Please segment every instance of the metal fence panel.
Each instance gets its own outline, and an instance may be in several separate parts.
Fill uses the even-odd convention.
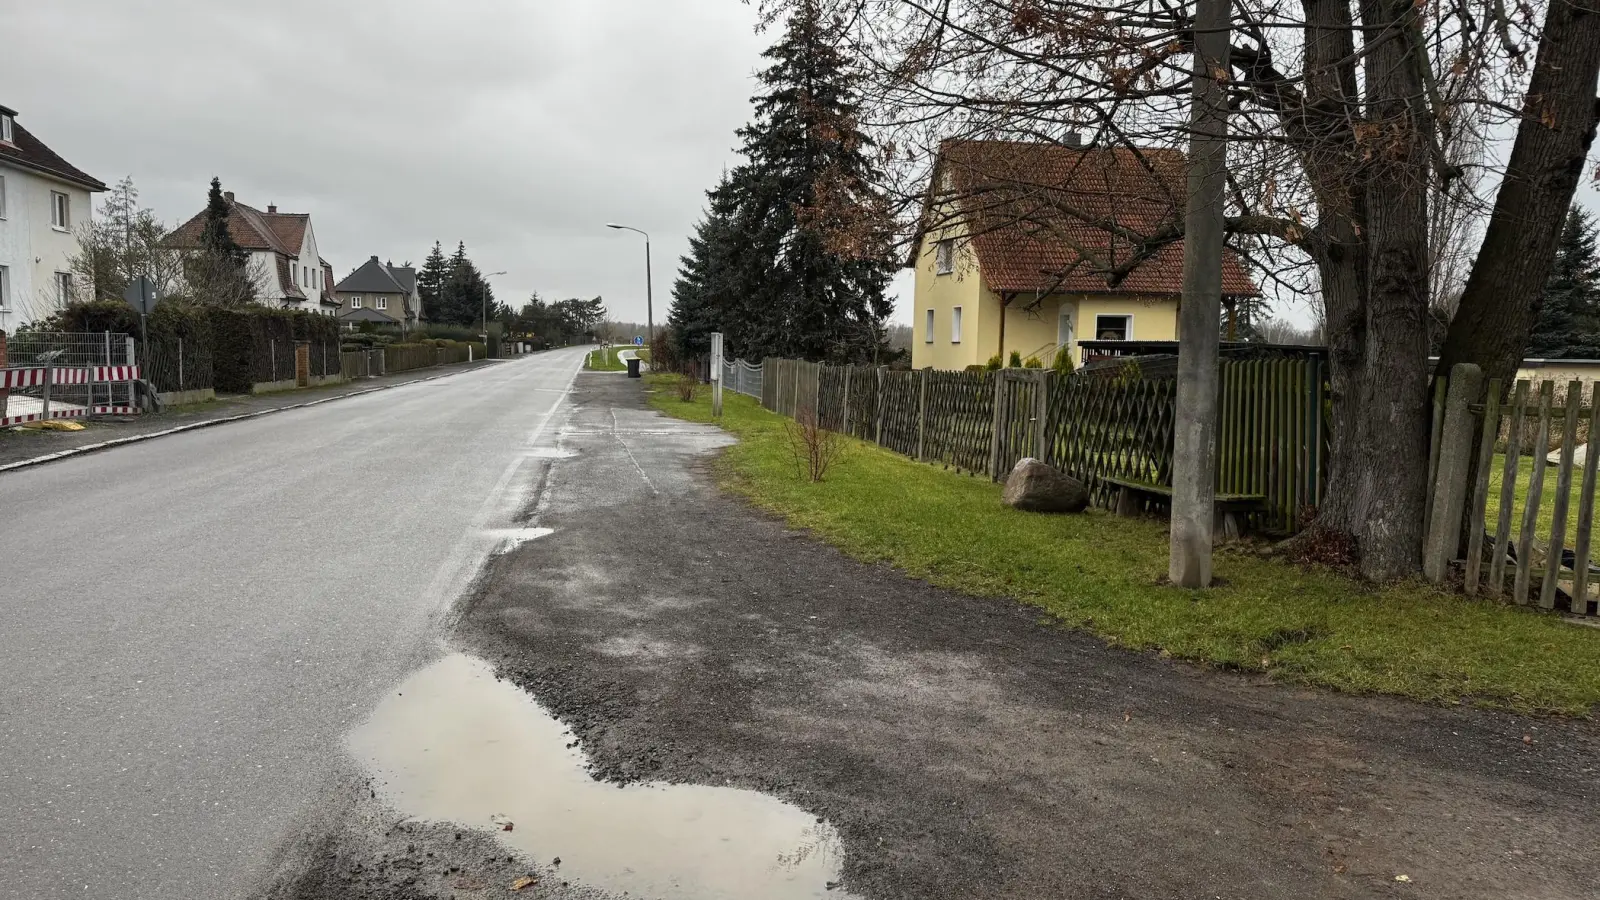
[[[53,375],[48,390],[48,399],[54,410],[51,418],[84,416],[105,412],[133,410],[135,403],[133,382],[127,381],[98,381],[93,377],[97,368],[134,366],[138,364],[132,353],[132,343],[127,334],[106,332],[92,333],[22,332],[6,337],[6,365],[13,368],[40,365],[51,366]],[[46,397],[46,386],[38,384],[10,389],[7,393],[18,401],[9,405],[13,412],[36,403],[43,408]]]

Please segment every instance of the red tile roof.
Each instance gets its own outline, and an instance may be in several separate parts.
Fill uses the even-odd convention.
[[[1061,292],[1176,295],[1181,293],[1183,240],[1169,241],[1143,260],[1135,261],[1139,242],[1180,222],[1186,187],[1186,159],[1180,150],[1147,148],[1076,148],[1039,142],[963,141],[945,143],[934,173],[940,190],[930,191],[931,205],[951,198],[960,206],[959,219],[968,229],[982,275],[991,290],[1002,293]],[[1227,250],[1223,262],[1223,293],[1230,295],[1259,295],[1236,254]]]
[[[228,230],[236,243],[246,251],[267,251],[275,254],[277,272],[281,291],[289,298],[307,299],[297,282],[295,265],[290,261],[298,259],[310,214],[274,213],[264,212],[234,200],[229,200]],[[181,249],[197,248],[205,223],[205,211],[203,210],[170,233],[165,243],[169,246]],[[325,283],[331,282],[331,267],[319,259],[326,273]]]
[[[294,256],[298,256],[304,242],[304,234],[310,217],[306,214],[258,213],[286,249]]]
[[[66,161],[49,148],[13,118],[11,143],[0,142],[0,160],[44,173],[85,188],[93,192],[106,191],[106,185]]]
[[[293,257],[297,256],[301,245],[297,243],[290,249],[267,222],[267,214],[236,201],[229,201],[228,231],[236,243],[245,250],[260,251],[271,251]],[[200,237],[204,229],[206,212],[204,209],[173,231],[167,239],[168,246],[183,249],[200,247]]]
[[[298,299],[307,299],[305,295],[296,282],[294,276],[294,267],[289,258],[281,254],[276,256],[277,268],[280,284],[286,296]]]

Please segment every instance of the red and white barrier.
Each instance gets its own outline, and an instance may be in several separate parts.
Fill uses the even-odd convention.
[[[0,388],[21,388],[43,386],[47,368],[39,367],[37,368],[10,368],[0,369]]]
[[[43,391],[39,397],[17,394],[5,396],[12,389],[42,388],[48,383],[51,387],[112,384],[136,381],[140,376],[139,366],[117,366],[67,367],[28,366],[0,369],[0,411],[0,427],[43,421],[85,418],[95,415],[137,414],[140,410],[132,406],[116,405],[102,405],[88,406],[56,399],[46,403]]]
[[[93,368],[93,381],[97,383],[136,381],[140,379],[140,367],[135,366],[98,366]]]

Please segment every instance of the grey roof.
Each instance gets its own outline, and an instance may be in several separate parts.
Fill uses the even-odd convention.
[[[367,307],[347,311],[339,316],[340,320],[358,322],[366,321],[387,324],[398,324],[398,320],[380,311]]]
[[[391,273],[390,269],[374,256],[335,286],[335,290],[341,292],[357,292],[409,294],[409,290],[401,285]]]
[[[389,273],[401,286],[406,292],[410,293],[416,291],[416,270],[412,267],[405,267],[387,266]]]

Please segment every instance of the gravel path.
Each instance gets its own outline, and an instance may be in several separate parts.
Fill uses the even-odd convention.
[[[871,898],[1216,897],[1594,897],[1600,881],[1600,733],[1592,723],[1530,720],[1508,715],[1332,695],[1208,671],[1114,648],[1041,621],[1032,608],[956,595],[845,557],[716,491],[706,469],[721,433],[667,420],[645,409],[638,381],[582,374],[556,459],[530,522],[553,532],[496,559],[465,607],[457,641],[496,663],[575,732],[599,777],[739,786],[774,793],[835,824],[845,839],[844,889]]]

